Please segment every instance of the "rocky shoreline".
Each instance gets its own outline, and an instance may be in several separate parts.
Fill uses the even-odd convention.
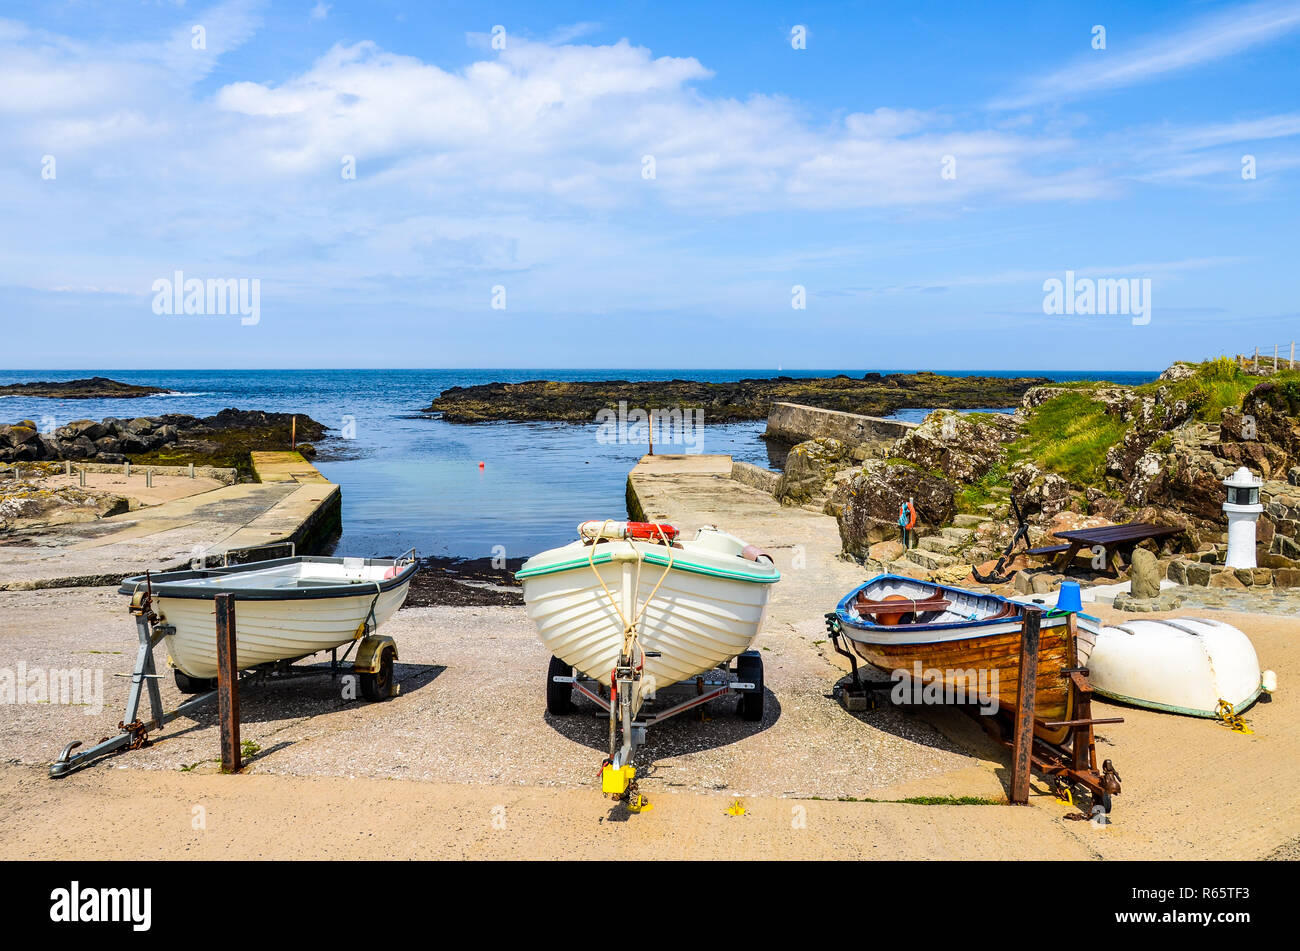
[[[445,389],[423,412],[438,413],[449,422],[528,421],[593,422],[602,410],[617,411],[620,403],[633,410],[700,410],[702,423],[724,423],[766,419],[773,402],[789,402],[869,416],[884,416],[906,408],[937,408],[962,409],[1016,405],[1030,388],[1051,383],[1043,378],[955,377],[925,373],[869,373],[861,377],[803,378],[783,377],[716,383],[683,380],[635,381],[620,380],[563,382],[541,380],[518,383],[493,383]]]
[[[0,464],[67,460],[115,464],[202,465],[237,469],[244,478],[251,473],[249,454],[252,450],[289,448],[296,429],[297,449],[310,459],[316,453],[311,443],[325,435],[328,427],[303,414],[270,413],[229,408],[204,419],[181,413],[128,419],[109,417],[97,422],[89,419],[77,420],[48,432],[39,432],[33,420],[23,420],[13,425],[0,425]]]
[[[172,390],[152,386],[129,384],[98,376],[89,378],[60,382],[39,381],[16,384],[0,385],[0,396],[12,396],[59,399],[139,398],[149,396],[173,394]]]
[[[1227,589],[1300,586],[1300,371],[1255,370],[1229,358],[1199,364],[1175,363],[1154,383],[1131,387],[1100,383],[1051,384],[1027,389],[1013,415],[932,412],[923,424],[883,447],[821,436],[793,446],[773,494],[784,504],[825,512],[838,520],[844,556],[863,562],[869,569],[968,584],[972,565],[987,574],[1016,528],[1009,506],[1013,495],[1029,519],[1028,546],[1052,545],[1054,532],[1128,522],[1152,522],[1181,530],[1163,543],[1143,542],[1127,565],[1096,564],[1092,552],[1083,552],[1066,573],[1091,580],[1130,578],[1149,600],[1158,597],[1160,580]],[[1225,568],[1224,479],[1242,465],[1262,478],[1257,570]],[[1045,559],[1025,559],[1023,546],[1012,566],[1018,591],[1051,591],[1062,578]],[[915,499],[920,546],[907,552],[898,541],[898,506],[906,497]]]

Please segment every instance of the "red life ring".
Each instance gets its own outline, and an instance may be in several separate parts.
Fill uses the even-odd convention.
[[[917,513],[914,505],[904,502],[900,507],[900,517],[906,511],[909,516],[909,520],[902,526],[907,529],[911,529],[915,526],[917,519]]]
[[[669,524],[642,522],[627,522],[626,527],[626,537],[634,539],[649,540],[660,540],[664,538],[671,542],[677,538],[679,531]]]

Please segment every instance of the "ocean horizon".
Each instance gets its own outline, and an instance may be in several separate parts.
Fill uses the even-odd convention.
[[[174,394],[132,399],[61,400],[11,396],[0,398],[0,423],[30,418],[47,427],[78,419],[182,413],[205,417],[226,408],[305,413],[331,429],[318,446],[317,469],[342,488],[342,531],[332,550],[339,555],[386,556],[414,547],[423,555],[458,558],[521,557],[571,540],[577,523],[590,518],[625,518],[625,476],[647,448],[644,443],[616,443],[601,438],[598,424],[539,422],[450,423],[421,411],[441,392],[453,386],[546,379],[571,381],[599,379],[733,381],[747,378],[812,377],[917,371],[883,370],[495,368],[491,369],[171,370],[0,370],[0,384],[106,376],[124,382],[169,388]],[[724,454],[765,467],[777,466],[761,436],[764,420],[706,425],[690,450]],[[1154,380],[1160,373],[1039,370],[935,371],[953,376],[1042,377],[1054,380],[1103,380],[1132,385]],[[893,417],[918,422],[930,410],[919,408],[897,412]]]

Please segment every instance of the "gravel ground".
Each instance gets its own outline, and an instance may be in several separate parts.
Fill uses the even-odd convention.
[[[547,657],[521,607],[438,607],[403,609],[383,629],[397,641],[399,696],[381,705],[343,698],[343,684],[327,675],[260,682],[241,691],[242,738],[261,746],[250,767],[258,773],[412,779],[452,783],[592,787],[607,743],[607,720],[584,700],[573,715],[554,719],[544,712]],[[821,623],[775,624],[760,637],[768,689],[763,723],[740,721],[732,697],[708,705],[704,722],[690,712],[652,729],[639,757],[646,794],[665,788],[747,795],[887,798],[889,787],[934,777],[944,791],[943,775],[978,765],[949,735],[983,742],[960,714],[929,711],[914,714],[888,708],[857,716],[845,712],[832,697],[832,686],[843,673],[825,658]],[[28,592],[0,592],[5,667],[84,668],[102,672],[104,708],[95,716],[92,708],[49,703],[0,705],[0,762],[44,765],[72,738],[88,743],[115,731],[130,681],[124,676],[134,664],[134,625],[123,598],[110,589],[52,589]],[[215,771],[219,743],[215,704],[169,725],[155,745],[113,759],[112,768]],[[996,797],[1002,792],[992,761],[954,793]],[[168,709],[184,699],[168,675],[160,683]]]

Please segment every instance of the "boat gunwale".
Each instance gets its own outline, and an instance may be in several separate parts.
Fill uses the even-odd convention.
[[[1030,606],[993,593],[972,592],[952,586],[893,574],[881,574],[856,587],[838,603],[835,612],[841,623],[841,627],[852,640],[863,640],[852,635],[854,631],[874,633],[925,632],[946,632],[956,630],[971,630],[971,638],[986,636],[982,629],[1002,625],[1023,623],[1023,608]],[[858,594],[877,582],[893,580],[932,586],[938,590],[953,590],[1017,606],[1022,612],[1014,617],[992,617],[975,620],[901,625],[884,625],[853,618],[848,612],[848,607]],[[1043,620],[1047,626],[1056,626],[1058,617],[1062,619],[1067,615],[1044,610]],[[1077,617],[1085,618],[1100,625],[1100,619],[1077,611]]]
[[[683,558],[674,557],[671,562],[671,568],[708,576],[762,584],[774,583],[780,580],[780,572],[772,564],[771,575],[745,574],[712,567],[688,561]],[[598,565],[609,564],[622,559],[616,559],[612,550],[595,553],[594,558],[582,557],[559,563],[533,568],[522,567],[515,575],[517,581],[588,567],[593,564]],[[669,559],[648,551],[642,560],[646,563],[660,567],[670,567]]]
[[[411,562],[392,578],[375,581],[359,581],[306,588],[253,588],[230,585],[221,585],[199,588],[187,585],[185,581],[202,580],[300,563],[319,563],[342,564],[347,558],[325,556],[295,556],[222,567],[173,571],[148,576],[154,599],[167,598],[194,600],[214,600],[218,594],[234,594],[237,601],[290,601],[369,596],[387,592],[408,584],[419,568],[418,560]],[[147,583],[144,574],[124,578],[118,589],[118,594],[133,595]],[[363,566],[395,566],[399,560],[394,558],[363,558]]]

